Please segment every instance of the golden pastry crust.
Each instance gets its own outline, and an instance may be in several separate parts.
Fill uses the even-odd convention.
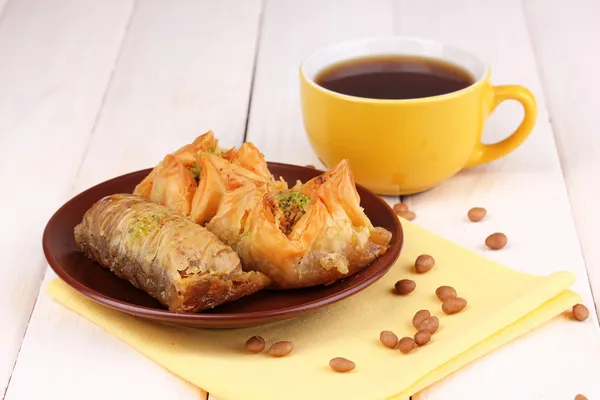
[[[191,143],[168,155],[136,186],[133,193],[153,200],[189,217],[198,224],[205,225],[215,214],[225,191],[235,189],[245,185],[271,183],[283,188],[285,183],[275,181],[269,171],[263,155],[252,143],[245,143],[238,149],[221,149],[211,130],[197,138]]]
[[[263,178],[269,179],[273,178],[264,160],[264,155],[260,152],[256,146],[250,142],[245,142],[240,147],[238,151],[231,158],[232,163],[236,164],[246,169]]]
[[[360,200],[348,162],[343,160],[334,169],[303,184],[299,181],[290,191],[284,180],[276,181],[268,169],[262,153],[251,143],[245,143],[238,149],[221,150],[212,132],[208,132],[166,158],[137,186],[134,191],[189,217],[193,221],[205,226],[225,243],[232,246],[240,256],[244,270],[260,271],[270,277],[272,288],[283,289],[327,284],[359,271],[387,250],[392,234],[382,228],[374,227],[360,205]]]
[[[197,184],[189,170],[176,158],[171,155],[167,155],[161,164],[157,166],[152,187],[150,193],[149,198],[155,202],[166,206],[184,215],[188,215],[191,211],[191,203],[197,188]]]
[[[222,243],[214,234],[175,211],[137,195],[117,194],[100,199],[88,210],[74,232],[77,245],[90,258],[154,297],[173,312],[195,312],[214,307],[253,293],[263,288],[269,283],[269,279],[261,273],[242,271],[239,257],[230,247]]]
[[[280,189],[268,184],[253,187],[246,186],[225,193],[217,213],[207,226],[216,236],[236,250],[242,261],[244,270],[260,271],[271,279],[271,288],[286,289],[328,284],[358,271],[387,251],[392,234],[382,228],[374,227],[360,206],[360,199],[348,163],[343,161],[331,171],[303,184],[299,183],[290,191]]]
[[[218,145],[218,140],[214,137],[214,133],[210,130],[198,137],[190,144],[184,146],[170,155],[173,157],[192,173],[197,167],[196,163],[197,159],[196,156],[199,152],[214,151]],[[161,161],[134,189],[134,194],[146,197],[150,197],[157,171],[162,163]]]
[[[208,155],[202,155],[198,156],[199,161],[200,175],[197,189],[190,204],[190,218],[195,222],[204,226],[217,212],[221,199],[227,188],[217,169],[209,159]]]

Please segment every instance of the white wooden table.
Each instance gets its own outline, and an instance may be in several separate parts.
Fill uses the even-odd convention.
[[[387,35],[414,35],[436,39],[472,50],[491,63],[493,82],[527,85],[538,98],[539,118],[534,132],[523,146],[505,159],[461,173],[433,191],[403,199],[418,215],[416,222],[432,231],[516,269],[541,275],[563,268],[577,274],[576,289],[593,314],[584,324],[561,317],[474,363],[422,392],[420,399],[573,399],[578,392],[600,400],[600,330],[592,296],[600,297],[600,248],[595,231],[600,223],[600,131],[597,118],[600,114],[600,0],[525,0],[419,0],[288,0],[0,0],[0,208],[4,227],[0,232],[0,391],[7,400],[34,399],[203,399],[208,395],[177,378],[83,318],[50,299],[42,287],[55,276],[48,268],[41,250],[41,232],[51,214],[75,193],[113,176],[154,165],[165,152],[212,128],[224,145],[240,145],[245,139],[256,143],[270,161],[320,165],[306,139],[300,117],[297,68],[303,56],[323,45],[352,38]],[[486,132],[486,141],[495,141],[511,132],[523,115],[518,105],[506,104],[493,115]],[[493,231],[507,232],[510,243],[502,252],[485,252],[482,240]],[[485,206],[490,214],[484,225],[455,224],[471,206]]]

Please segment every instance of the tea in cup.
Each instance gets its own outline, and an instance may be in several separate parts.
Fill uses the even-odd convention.
[[[358,40],[332,45],[316,51],[304,60],[300,68],[302,116],[310,144],[326,167],[332,167],[343,159],[348,159],[357,182],[377,193],[387,195],[402,195],[416,193],[435,187],[461,170],[495,160],[515,150],[530,134],[535,124],[537,113],[535,98],[528,89],[517,85],[493,86],[490,82],[490,68],[475,56],[461,49],[432,41],[415,38],[393,37],[387,38]],[[523,121],[511,136],[496,144],[483,144],[481,140],[486,120],[500,103],[509,99],[518,100],[525,110]]]

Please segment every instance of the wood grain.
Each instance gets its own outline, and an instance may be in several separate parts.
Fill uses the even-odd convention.
[[[0,202],[5,229],[0,232],[2,243],[0,247],[0,314],[2,318],[0,333],[0,394],[5,391],[39,290],[46,264],[41,249],[41,233],[49,217],[67,198],[70,193],[111,72],[132,6],[132,1],[113,2],[64,0],[56,3],[43,0],[13,0],[5,3],[0,15],[0,126],[0,180],[3,186]]]
[[[406,198],[407,202],[418,216],[415,222],[455,242],[515,269],[543,276],[558,270],[570,270],[578,276],[573,288],[583,295],[585,303],[591,304],[590,291],[555,144],[525,17],[519,0],[501,2],[466,0],[451,2],[428,0],[419,2],[397,1],[395,33],[403,35],[424,36],[471,50],[491,64],[493,84],[523,84],[533,91],[538,100],[539,114],[535,130],[523,146],[504,159],[463,172],[434,190]],[[600,338],[597,320],[592,318],[582,324],[560,317],[549,324],[461,370],[420,394],[422,399],[446,399],[450,397],[464,399],[493,399],[572,398],[581,391],[591,398],[600,396],[600,389],[594,376],[600,365]],[[484,138],[487,143],[497,141],[513,131],[522,117],[522,112],[517,104],[501,105],[490,120]],[[484,249],[484,239],[496,230],[507,234],[509,241],[505,249],[495,252]],[[475,205],[487,208],[488,214],[485,220],[475,225],[466,219],[467,211]],[[533,374],[524,371],[544,371]],[[558,343],[570,343],[564,347]]]
[[[8,5],[9,0],[0,0],[0,22],[5,14],[7,13]]]
[[[524,3],[533,45],[538,62],[538,68],[546,96],[553,129],[585,260],[592,290],[595,296],[596,311],[600,316],[600,249],[597,244],[597,228],[600,221],[600,210],[596,200],[600,194],[600,139],[597,116],[600,109],[600,83],[598,69],[600,62],[600,43],[594,39],[600,37],[600,2],[588,0],[570,4],[558,1],[530,1]]]
[[[72,195],[109,177],[153,165],[167,153],[211,127],[226,146],[241,143],[245,137],[259,146],[269,160],[321,166],[306,139],[299,109],[298,64],[314,49],[330,43],[354,38],[395,34],[423,36],[470,49],[491,64],[494,84],[523,84],[532,90],[538,99],[539,115],[535,131],[523,146],[504,159],[460,173],[436,189],[405,199],[418,216],[415,222],[447,238],[513,268],[542,276],[557,270],[570,270],[577,275],[576,289],[589,307],[593,304],[587,273],[594,289],[600,297],[600,252],[594,245],[594,229],[600,219],[594,200],[600,192],[598,181],[600,142],[592,119],[600,105],[595,96],[599,84],[594,72],[600,55],[598,47],[600,3],[590,0],[569,4],[553,0],[508,0],[503,2],[468,0],[434,0],[318,1],[266,0],[261,20],[261,0],[242,1],[142,0],[80,1],[0,0],[0,179],[8,190],[0,199],[8,223],[0,250],[0,312],[4,323],[0,335],[0,388],[6,387],[19,354],[5,399],[55,398],[72,399],[141,398],[216,399],[165,370],[41,292],[29,323],[45,266],[40,247],[41,230],[53,211]],[[591,399],[600,397],[596,371],[600,370],[600,333],[596,314],[580,324],[564,315],[457,372],[414,397],[422,399],[569,399],[581,392]],[[517,104],[506,103],[490,118],[484,140],[491,143],[509,135],[523,115]],[[495,253],[484,248],[485,237],[498,230],[508,234],[508,247]],[[466,212],[475,205],[488,208],[486,220],[476,224],[467,221]],[[47,270],[44,283],[55,275]]]
[[[77,183],[76,192],[119,174],[156,165],[166,154],[194,140],[199,135],[212,128],[223,146],[240,145],[243,141],[261,7],[261,0],[227,2],[179,0],[167,3],[159,0],[140,1],[121,53],[121,59],[112,82]]]
[[[167,153],[193,140],[196,135],[212,127],[226,145],[240,144],[243,139],[261,4],[257,1],[221,2],[217,0],[205,1],[180,1],[141,0],[137,4],[90,143],[72,194],[110,177],[156,164]],[[38,300],[7,395],[7,399],[51,398],[72,399],[142,398],[149,399],[171,398],[196,400],[204,397],[205,393],[178,378],[89,322],[56,303],[44,291]],[[65,134],[62,142],[75,139],[85,131]],[[78,109],[72,105],[64,110],[72,115]],[[28,248],[39,248],[39,236],[34,244]],[[98,385],[98,377],[102,377],[105,385]],[[57,184],[52,178],[47,185]],[[35,385],[30,384],[35,376]]]
[[[305,133],[300,111],[299,84],[298,68],[303,59],[313,51],[328,44],[361,37],[391,35],[393,31],[393,2],[388,0],[367,1],[357,0],[346,1],[334,0],[321,1],[311,0],[302,2],[284,1],[267,1],[264,13],[256,70],[248,129],[246,139],[256,144],[270,161],[277,161],[301,165],[311,164],[320,168],[324,168],[310,146]],[[388,202],[395,203],[398,197],[387,197]]]
[[[62,399],[69,400],[88,399],[92,400],[121,399],[175,399],[206,400],[207,393],[181,379],[106,332],[101,328],[55,301],[42,289],[23,345],[5,400],[22,399]],[[43,286],[56,276],[53,271],[48,270]],[[34,376],[35,384],[31,383]]]

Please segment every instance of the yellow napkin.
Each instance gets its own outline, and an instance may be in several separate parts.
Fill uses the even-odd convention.
[[[565,289],[574,282],[574,276],[567,272],[558,272],[545,277],[538,277],[511,270],[439,237],[403,219],[405,243],[399,260],[383,278],[365,290],[345,300],[294,319],[257,327],[231,330],[204,330],[169,326],[151,322],[106,308],[80,295],[57,278],[49,284],[48,290],[56,299],[123,340],[172,372],[213,394],[220,400],[285,400],[356,399],[364,400],[405,399],[479,357],[549,320],[580,301],[579,295]],[[414,350],[408,355],[384,347],[379,340],[381,330],[393,330],[399,337],[415,335],[412,318],[419,309],[428,309],[440,319],[440,327],[429,344]],[[245,340],[259,334],[270,344],[284,339],[294,342],[294,351],[285,358],[273,358],[265,354],[251,354],[245,351]],[[468,302],[468,307],[456,315],[445,315],[434,293],[439,285],[452,285]],[[432,254],[437,263],[431,271],[422,275],[414,273],[414,259],[422,253]],[[348,373],[335,373],[328,368],[329,359],[343,356],[356,362],[356,369]],[[397,296],[391,291],[396,281],[407,277],[416,281],[416,290],[408,296]]]

